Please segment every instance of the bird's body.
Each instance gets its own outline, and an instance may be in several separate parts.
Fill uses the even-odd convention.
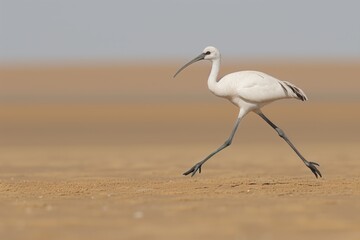
[[[289,82],[279,80],[267,74],[256,71],[241,71],[226,75],[215,83],[208,83],[209,90],[215,94],[215,95],[229,99],[233,103],[240,108],[249,108],[252,110],[260,108],[276,100],[288,98],[296,98],[302,100],[308,99],[303,91]],[[207,81],[214,81],[214,79],[210,79]]]
[[[208,87],[211,92],[217,96],[222,97],[227,99],[235,105],[240,108],[238,117],[233,130],[229,138],[226,142],[204,159],[198,163],[188,171],[183,174],[187,175],[191,172],[193,176],[197,171],[201,172],[201,166],[214,155],[231,144],[231,143],[241,119],[248,113],[252,111],[259,115],[262,118],[272,127],[276,130],[280,137],[284,139],[303,161],[307,167],[309,167],[316,177],[321,176],[320,172],[314,165],[318,165],[317,163],[309,162],[304,158],[290,141],[282,130],[274,124],[262,113],[261,108],[270,103],[277,100],[289,98],[293,98],[305,101],[307,98],[304,92],[293,84],[286,81],[282,81],[262,72],[254,71],[241,71],[228,74],[218,80],[221,59],[220,52],[214,47],[207,47],[201,54],[178,70],[174,77],[185,68],[191,64],[200,60],[211,60],[212,66],[208,81]]]

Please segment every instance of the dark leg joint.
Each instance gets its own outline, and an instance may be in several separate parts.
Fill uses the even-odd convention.
[[[285,134],[283,130],[277,127],[276,129],[275,127],[275,129],[280,137],[283,138],[284,138]]]
[[[223,145],[225,147],[227,147],[231,145],[232,141],[233,140],[229,139],[228,140],[227,139]]]

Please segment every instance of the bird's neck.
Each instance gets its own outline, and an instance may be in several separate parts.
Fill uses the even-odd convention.
[[[218,76],[220,68],[220,59],[216,59],[212,61],[212,66],[210,74],[208,80],[208,87],[210,91],[217,95],[218,80]]]

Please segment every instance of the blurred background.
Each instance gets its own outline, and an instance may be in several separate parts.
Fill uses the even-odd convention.
[[[151,1],[80,0],[44,1],[0,0],[0,146],[90,144],[117,145],[153,143],[184,143],[203,141],[221,143],[230,132],[238,110],[229,103],[212,95],[207,89],[206,81],[211,65],[206,62],[200,62],[180,74],[176,79],[171,78],[178,68],[198,54],[208,45],[216,46],[221,52],[223,57],[221,75],[239,70],[258,70],[295,84],[306,92],[310,100],[304,104],[294,100],[280,101],[264,109],[272,120],[295,135],[298,141],[357,141],[359,133],[360,63],[360,29],[359,0],[331,1],[324,0],[291,2],[285,0],[227,1],[174,1],[155,0]],[[272,130],[254,116],[249,115],[249,120],[244,120],[238,140],[243,142],[278,141]]]

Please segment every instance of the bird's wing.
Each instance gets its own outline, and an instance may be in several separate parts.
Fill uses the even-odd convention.
[[[243,71],[230,74],[229,73],[228,82],[231,78],[233,81],[234,87],[238,96],[246,101],[258,103],[275,101],[276,100],[286,98],[298,97],[293,91],[297,89],[299,94],[300,93],[304,96],[306,95],[292,84],[285,82],[279,80],[271,76],[261,72],[253,71]]]
[[[295,98],[297,98],[303,101],[306,101],[308,99],[304,92],[299,88],[297,87],[293,84],[289,82],[285,81],[279,81],[279,82],[282,86],[288,95],[290,95]],[[289,92],[290,89],[290,94]]]

